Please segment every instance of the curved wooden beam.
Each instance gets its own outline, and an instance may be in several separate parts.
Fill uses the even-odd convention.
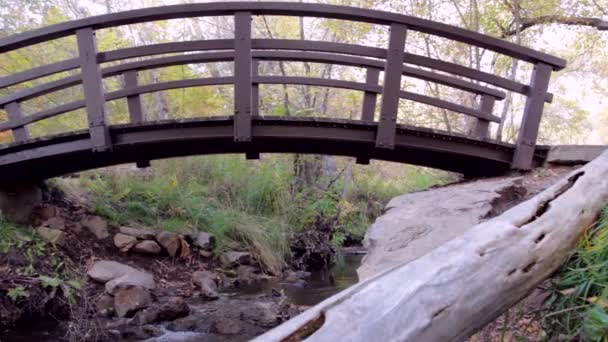
[[[72,35],[76,30],[88,27],[95,29],[100,29],[144,22],[180,18],[232,15],[236,12],[250,12],[254,15],[274,15],[315,17],[346,20],[386,25],[390,25],[394,23],[405,25],[408,29],[442,37],[487,49],[522,60],[533,63],[542,63],[550,65],[556,70],[564,68],[566,64],[565,60],[496,38],[454,26],[410,16],[393,13],[351,7],[320,4],[264,2],[219,2],[176,5],[141,9],[92,17],[58,24],[0,39],[0,54],[23,47],[50,40]]]

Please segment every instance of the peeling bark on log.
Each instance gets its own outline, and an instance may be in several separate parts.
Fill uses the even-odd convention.
[[[291,320],[259,337],[253,341],[298,341],[304,339],[308,341],[460,341],[470,336],[523,298],[552,273],[569,257],[581,235],[593,224],[602,208],[608,203],[608,150],[595,160],[531,199],[486,222],[476,225],[459,237],[448,242],[419,259],[398,266],[354,286],[328,299]]]

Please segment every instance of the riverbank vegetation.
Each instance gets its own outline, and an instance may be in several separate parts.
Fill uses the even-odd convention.
[[[418,167],[405,167],[388,163],[380,163],[371,167],[358,166],[346,158],[326,158],[318,163],[332,164],[329,171],[316,173],[314,183],[300,179],[294,171],[294,159],[314,157],[270,155],[264,155],[261,161],[248,161],[239,155],[198,157],[153,162],[153,168],[148,172],[117,168],[82,174],[80,182],[81,186],[92,191],[94,211],[114,225],[138,224],[159,229],[185,233],[192,231],[207,231],[216,237],[216,253],[237,249],[250,250],[270,270],[277,271],[287,263],[289,258],[289,242],[292,235],[312,230],[329,230],[330,243],[337,247],[354,242],[360,242],[368,226],[379,215],[390,198],[402,194],[455,180],[454,176],[447,173]]]
[[[591,341],[608,341],[608,208],[606,208],[597,223],[587,231],[581,240],[573,256],[552,280],[551,296],[547,302],[548,308],[543,315],[543,323],[556,339],[566,341],[578,340]]]

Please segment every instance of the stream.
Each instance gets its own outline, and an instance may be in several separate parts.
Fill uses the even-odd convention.
[[[222,292],[225,296],[221,300],[210,302],[202,302],[197,299],[187,300],[192,310],[191,315],[195,319],[200,314],[211,311],[221,311],[225,303],[239,302],[246,306],[256,302],[259,298],[275,289],[281,289],[288,298],[289,302],[298,306],[312,306],[357,283],[358,279],[356,271],[362,262],[363,255],[353,254],[337,254],[336,263],[328,270],[313,272],[307,282],[295,283],[286,283],[278,280],[266,282],[256,286],[226,289]],[[227,339],[200,331],[199,325],[199,332],[179,331],[171,331],[170,323],[163,323],[157,326],[163,331],[162,336],[145,340],[152,342],[224,341],[244,341],[248,340],[245,335],[232,337]],[[52,328],[48,329],[43,328],[35,331],[12,331],[0,332],[0,342],[19,341],[45,342],[56,341],[63,338],[63,334]],[[255,333],[263,333],[263,329]],[[200,325],[205,325],[202,321]]]

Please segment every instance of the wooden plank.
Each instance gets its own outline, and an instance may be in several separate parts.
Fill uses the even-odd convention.
[[[45,65],[20,72],[14,73],[0,78],[0,88],[3,88],[23,82],[61,72],[67,71],[78,68],[80,66],[78,58],[73,58],[71,59],[65,60],[55,63]]]
[[[92,28],[83,28],[76,32],[82,76],[83,88],[85,96],[85,101],[88,117],[90,137],[92,141],[92,145],[93,151],[104,151],[111,150],[111,140],[105,117],[105,102],[101,71],[96,61],[97,51],[95,33]]]
[[[362,111],[362,120],[365,121],[373,122],[376,108],[377,93],[373,92],[366,91],[363,96]],[[366,75],[366,84],[376,86],[378,85],[380,71],[375,68],[367,68]]]
[[[252,111],[252,97],[253,89],[251,43],[251,12],[237,12],[234,17],[235,25],[235,51],[234,74],[235,81],[234,86],[234,103],[235,109],[234,118],[235,122],[234,127],[234,141],[245,142],[251,141],[252,127],[251,129]]]
[[[393,149],[395,142],[397,114],[398,110],[401,88],[401,72],[403,65],[403,57],[405,53],[405,42],[407,29],[404,25],[396,24],[391,24],[386,66],[384,72],[384,82],[382,94],[382,100],[380,112],[380,121],[378,126],[376,142],[376,147],[381,148]]]
[[[5,106],[5,110],[7,111],[9,120],[11,122],[20,123],[24,117],[20,107],[20,104],[16,102],[12,102]],[[12,132],[15,142],[21,142],[25,141],[29,139],[29,134],[28,130],[25,126],[21,126],[12,129]]]
[[[141,123],[145,121],[143,112],[142,107],[141,99],[139,94],[135,95],[127,96],[127,101],[130,117],[130,123]],[[124,74],[125,85],[125,89],[132,89],[138,87],[138,75],[137,71],[130,70]]]
[[[552,70],[551,66],[544,64],[537,64],[534,68],[530,86],[531,90],[526,100],[522,122],[519,133],[513,160],[511,168],[521,170],[527,170],[531,169],[534,154],[544,106],[544,100],[548,87]]]
[[[476,137],[480,139],[484,139],[488,138],[489,134],[489,121],[485,119],[479,118],[476,121],[473,133],[474,137]],[[489,115],[492,115],[495,99],[488,95],[482,95],[480,98],[480,102],[479,107],[480,111]]]
[[[455,103],[443,100],[420,94],[405,91],[401,91],[400,96],[401,98],[417,102],[444,109],[474,117],[486,120],[493,122],[500,122],[500,118],[496,116],[487,114],[479,110],[460,105]]]

